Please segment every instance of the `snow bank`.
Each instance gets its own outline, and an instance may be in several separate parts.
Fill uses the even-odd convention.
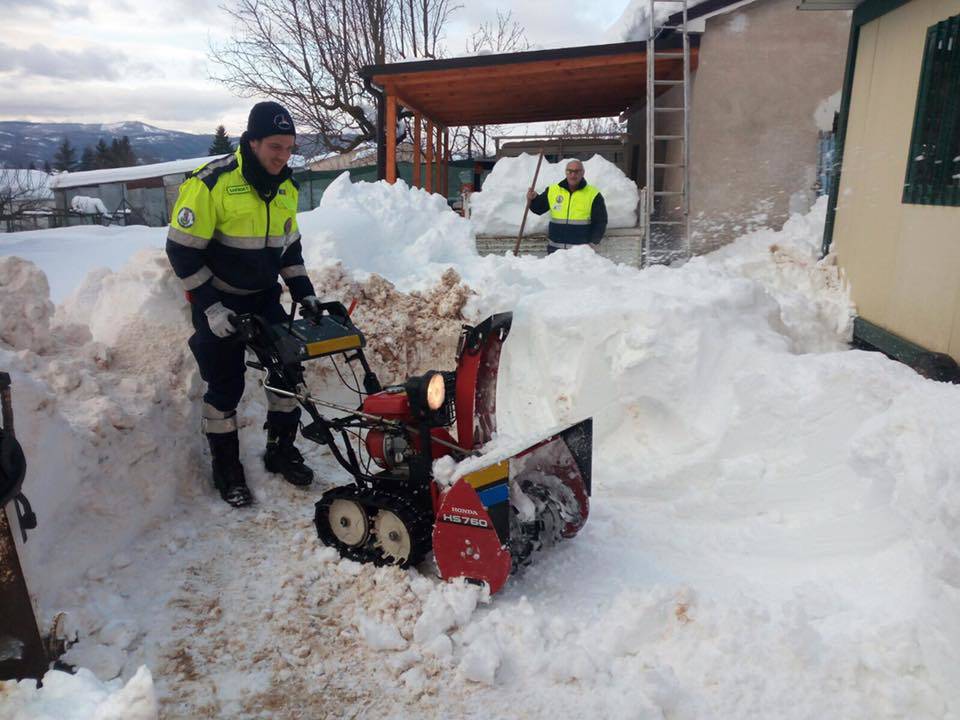
[[[54,308],[48,297],[49,293],[46,276],[35,266],[20,258],[0,258],[0,306],[6,310],[0,314],[0,343],[33,351],[42,351],[50,345],[49,328]]]
[[[126,683],[101,683],[91,671],[81,668],[75,675],[55,670],[50,671],[43,677],[43,690],[35,688],[35,681],[0,681],[0,693],[4,698],[5,717],[9,720],[154,720],[160,716],[150,671],[144,666]]]
[[[526,194],[536,170],[537,156],[522,154],[517,157],[499,159],[485,180],[482,191],[471,195],[471,222],[476,234],[514,235],[518,233],[526,202]],[[583,162],[587,182],[597,187],[603,195],[608,213],[608,228],[634,227],[637,223],[637,210],[639,194],[636,184],[629,180],[619,168],[601,156],[597,155]],[[542,192],[550,185],[563,179],[567,159],[557,163],[542,162],[535,190]],[[524,232],[529,234],[546,232],[549,219],[548,214],[539,216],[529,212]]]
[[[75,303],[62,307],[68,323],[51,323],[47,289],[41,273],[18,257],[0,257],[0,316],[7,331],[0,334],[0,365],[11,372],[17,432],[30,463],[25,488],[44,527],[24,548],[22,561],[44,611],[53,614],[58,592],[65,591],[94,563],[118,553],[128,541],[172,507],[180,478],[195,478],[194,455],[183,451],[182,438],[196,436],[196,370],[185,362],[187,329],[183,294],[163,291],[173,286],[172,272],[156,250],[150,272],[147,255],[109,282],[102,279],[94,307],[104,315],[91,324],[99,337],[92,336],[89,327],[68,321],[90,319]],[[136,304],[138,284],[149,299],[149,311]]]
[[[348,172],[344,172],[326,189],[319,208],[299,216],[298,220],[304,239],[304,255],[307,266],[315,269],[328,266],[338,259],[361,279],[374,272],[389,279],[402,290],[425,289],[451,265],[455,267],[474,262],[477,257],[475,242],[468,223],[450,210],[442,196],[407,186],[401,179],[392,185],[383,181],[375,183],[351,183]]]

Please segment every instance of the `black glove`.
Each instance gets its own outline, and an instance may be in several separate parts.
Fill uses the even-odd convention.
[[[301,316],[316,321],[321,316],[323,309],[323,305],[319,298],[313,295],[304,297],[300,300],[301,308]]]

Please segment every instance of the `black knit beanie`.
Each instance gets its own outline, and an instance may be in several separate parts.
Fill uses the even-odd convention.
[[[293,121],[288,111],[278,103],[270,101],[255,104],[249,113],[246,135],[247,140],[257,140],[274,135],[296,135]]]

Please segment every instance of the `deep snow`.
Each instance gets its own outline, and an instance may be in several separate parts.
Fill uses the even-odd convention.
[[[0,258],[0,366],[12,371],[18,427],[31,465],[26,487],[42,523],[23,552],[43,623],[65,609],[81,639],[65,658],[96,672],[73,681],[55,674],[43,691],[7,683],[0,704],[3,717],[100,717],[89,709],[106,697],[122,708],[125,692],[150,713],[149,668],[163,717],[956,718],[960,625],[960,389],[929,381],[879,355],[846,350],[850,311],[836,267],[816,259],[826,204],[678,268],[617,266],[583,248],[543,258],[476,257],[470,226],[420,191],[398,185],[341,183],[301,222],[311,274],[326,297],[359,298],[358,315],[381,371],[392,376],[451,364],[458,323],[510,308],[515,318],[500,367],[498,445],[586,416],[595,417],[594,490],[590,519],[580,535],[547,552],[492,599],[473,586],[439,582],[429,562],[410,572],[358,565],[317,544],[311,505],[325,488],[348,480],[324,450],[307,453],[320,481],[304,493],[266,474],[258,462],[264,409],[251,372],[241,413],[246,470],[259,504],[248,512],[230,510],[209,487],[196,414],[201,386],[184,342],[188,332],[183,298],[159,250],[144,250],[119,272],[99,271],[53,312],[41,275],[24,261]],[[65,277],[57,262],[85,263],[68,252],[71,229],[40,239],[63,252],[34,256],[53,277]],[[313,390],[337,394],[331,373],[313,368]],[[55,710],[53,687],[77,699],[70,709]]]

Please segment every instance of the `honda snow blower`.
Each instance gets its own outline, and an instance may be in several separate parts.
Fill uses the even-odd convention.
[[[495,408],[497,375],[502,344],[510,331],[511,313],[493,315],[476,326],[464,326],[458,344],[455,371],[432,371],[383,388],[364,355],[365,340],[342,303],[323,303],[320,315],[295,319],[294,307],[287,323],[270,325],[257,315],[239,315],[235,320],[241,336],[258,359],[247,364],[268,374],[263,386],[279,395],[296,399],[309,418],[300,426],[303,438],[327,446],[338,462],[352,475],[354,483],[329,489],[316,504],[315,523],[320,539],[348,559],[380,565],[415,566],[432,550],[441,576],[488,583],[491,594],[499,590],[512,572],[529,563],[535,552],[576,534],[587,519],[591,487],[592,419],[582,421],[504,458],[480,452],[496,431]],[[356,410],[311,396],[304,382],[302,362],[324,357],[331,358],[342,381],[361,398]],[[457,461],[451,485],[434,478],[434,462],[445,456]],[[343,360],[355,379],[352,387],[335,361]],[[339,411],[338,416],[324,416],[317,407]],[[362,382],[355,371],[357,362],[362,370]]]

